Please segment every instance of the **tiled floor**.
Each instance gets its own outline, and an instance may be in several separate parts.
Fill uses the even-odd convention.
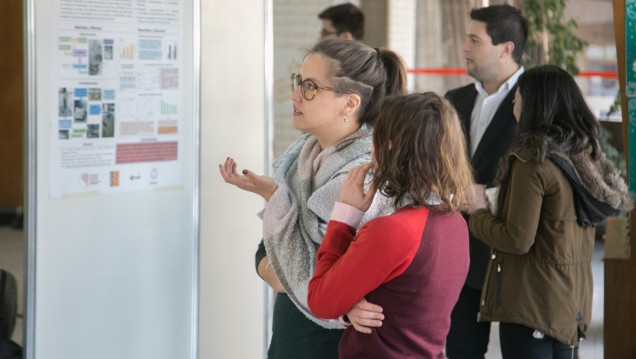
[[[604,295],[603,290],[604,286],[603,265],[601,258],[603,253],[603,243],[597,241],[593,261],[594,286],[595,286],[593,306],[592,324],[588,334],[588,339],[580,345],[580,359],[603,359],[603,311]],[[0,267],[11,272],[18,282],[19,302],[18,312],[22,313],[23,302],[22,297],[24,266],[24,252],[23,231],[6,226],[0,226]],[[498,326],[495,322],[492,329],[489,350],[486,359],[501,359],[501,354],[499,349]],[[19,318],[16,323],[13,340],[22,344],[22,319]],[[256,321],[254,325],[260,325]]]

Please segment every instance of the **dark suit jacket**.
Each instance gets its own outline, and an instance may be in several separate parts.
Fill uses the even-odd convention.
[[[492,120],[483,135],[471,159],[476,183],[483,184],[487,187],[495,186],[494,180],[501,157],[505,154],[515,135],[517,123],[513,113],[513,101],[516,88],[516,84],[509,92],[495,113]],[[464,130],[468,151],[471,147],[470,134],[470,122],[472,112],[477,95],[474,83],[469,85],[448,91],[445,96],[456,108]],[[490,248],[470,233],[470,267],[466,282],[467,286],[481,290],[490,254]],[[467,215],[465,220],[469,220]]]

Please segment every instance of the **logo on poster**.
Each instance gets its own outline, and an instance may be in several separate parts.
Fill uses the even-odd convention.
[[[110,174],[110,186],[113,187],[118,187],[119,185],[119,171],[111,171]]]
[[[87,188],[91,186],[97,185],[100,183],[99,176],[98,174],[82,173],[80,177],[80,184],[82,188]]]

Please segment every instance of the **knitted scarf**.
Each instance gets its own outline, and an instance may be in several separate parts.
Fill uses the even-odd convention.
[[[274,162],[275,178],[278,188],[268,202],[263,213],[263,239],[269,262],[289,297],[308,318],[325,328],[334,329],[343,328],[336,320],[325,320],[314,317],[309,310],[307,304],[308,284],[315,267],[317,250],[323,239],[334,204],[338,200],[341,187],[349,170],[356,166],[371,161],[372,134],[370,130],[360,129],[352,134],[336,145],[322,150],[315,137],[306,134],[290,146],[284,154]],[[362,223],[372,218],[394,212],[389,201],[383,195],[377,194]],[[368,184],[372,180],[368,177]]]

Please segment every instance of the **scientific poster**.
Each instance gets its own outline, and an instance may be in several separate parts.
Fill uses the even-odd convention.
[[[54,53],[56,57],[51,59],[54,86],[51,90],[57,98],[57,108],[51,110],[51,198],[58,198],[84,194],[98,194],[148,190],[182,185],[179,150],[181,144],[180,125],[182,121],[180,77],[182,66],[180,53],[181,29],[180,5],[178,0],[139,1],[102,0],[98,1],[58,0],[57,33]]]

